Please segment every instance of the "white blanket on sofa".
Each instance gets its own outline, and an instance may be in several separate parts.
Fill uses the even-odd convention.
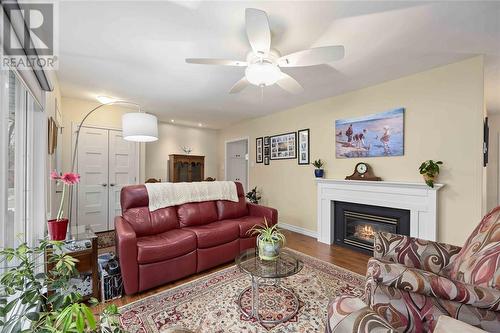
[[[149,210],[152,211],[162,208],[179,205],[191,202],[198,202],[216,200],[226,200],[238,202],[238,198],[236,184],[231,181],[215,181],[211,182],[174,183],[145,183],[149,198]]]

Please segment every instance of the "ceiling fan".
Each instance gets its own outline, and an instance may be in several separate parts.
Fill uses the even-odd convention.
[[[276,50],[271,48],[271,34],[268,17],[266,12],[258,9],[250,8],[245,9],[246,29],[246,33],[252,49],[247,56],[246,61],[228,60],[224,59],[186,58],[186,63],[246,67],[244,77],[234,84],[229,93],[238,93],[251,84],[256,86],[263,87],[270,86],[276,84],[286,91],[296,94],[303,91],[302,86],[293,78],[287,74],[281,71],[280,67],[301,67],[319,65],[342,59],[345,53],[343,46],[329,46],[313,48],[296,52],[283,56]]]

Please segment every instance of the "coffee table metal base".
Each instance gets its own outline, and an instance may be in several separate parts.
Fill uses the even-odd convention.
[[[294,308],[292,312],[281,319],[270,320],[262,319],[259,313],[259,286],[260,286],[259,282],[260,278],[251,275],[252,282],[250,286],[241,291],[238,297],[237,303],[241,312],[245,317],[246,319],[250,319],[254,318],[259,322],[264,325],[276,325],[287,321],[294,317],[298,313],[299,307],[299,300],[297,296],[292,289],[287,288],[281,285],[280,279],[272,279],[273,283],[270,284],[264,283],[264,285],[271,285],[275,287],[275,288],[279,288],[291,295],[293,298]],[[251,292],[251,302],[252,306],[250,314],[246,311],[245,311],[242,305],[242,298],[247,292]]]

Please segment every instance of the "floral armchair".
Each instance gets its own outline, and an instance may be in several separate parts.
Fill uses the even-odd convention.
[[[329,306],[326,332],[432,332],[440,315],[446,315],[491,332],[500,332],[500,206],[483,218],[466,242],[463,248],[450,245],[387,233],[378,233],[375,238],[374,255],[368,263],[365,291],[365,304],[361,300],[342,296],[332,301]]]

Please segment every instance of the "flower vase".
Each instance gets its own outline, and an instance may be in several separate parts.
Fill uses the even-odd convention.
[[[318,178],[323,178],[324,176],[324,169],[316,169],[314,170],[315,172],[315,177]]]
[[[66,239],[67,230],[68,224],[68,220],[69,219],[66,218],[58,220],[57,219],[53,219],[48,221],[48,231],[50,239],[56,241],[61,241]]]

